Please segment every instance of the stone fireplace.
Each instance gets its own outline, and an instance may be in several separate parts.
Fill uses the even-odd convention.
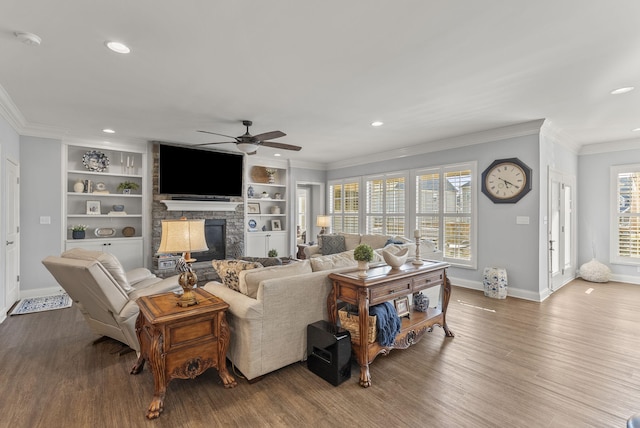
[[[161,235],[161,221],[177,219],[184,217],[188,219],[205,219],[205,230],[209,251],[193,253],[191,254],[197,261],[192,265],[198,277],[198,284],[202,285],[208,281],[220,279],[211,266],[211,260],[238,258],[244,254],[244,211],[243,198],[237,197],[223,202],[211,200],[189,201],[171,201],[170,195],[159,194],[158,169],[159,152],[157,143],[153,145],[153,177],[152,184],[153,190],[152,213],[152,245],[151,254],[155,254],[160,245]],[[175,270],[171,269],[165,270],[158,269],[154,259],[154,273],[162,278],[176,274]],[[207,231],[207,224],[211,226]],[[213,246],[209,241],[211,237]]]

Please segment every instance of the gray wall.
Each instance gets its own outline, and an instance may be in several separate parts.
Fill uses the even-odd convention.
[[[329,171],[327,175],[328,180],[366,175],[377,172],[388,172],[471,161],[477,161],[477,179],[476,184],[478,203],[478,262],[477,269],[451,267],[449,271],[450,276],[456,279],[457,284],[478,288],[482,281],[484,267],[493,266],[504,267],[507,271],[510,295],[536,300],[540,300],[539,253],[539,227],[540,221],[539,210],[541,189],[540,178],[539,135],[536,134],[490,142],[399,159],[390,160]],[[532,168],[534,185],[531,192],[515,204],[494,204],[480,192],[480,174],[494,159],[517,157]],[[516,225],[516,216],[529,216],[529,225]],[[542,279],[546,288],[546,279]]]
[[[640,284],[640,274],[636,266],[629,266],[610,263],[610,199],[611,195],[610,178],[610,167],[616,165],[635,164],[640,163],[640,148],[613,152],[603,151],[579,156],[578,184],[579,241],[578,266],[592,259],[595,251],[595,259],[611,267],[614,280]]]
[[[63,249],[62,187],[63,173],[62,143],[58,140],[30,137],[20,137],[20,144],[21,156],[23,160],[21,170],[21,295],[29,295],[30,291],[51,288],[60,288],[57,283],[40,261],[49,255],[59,255]],[[52,224],[40,224],[40,216],[50,217]]]
[[[6,243],[6,215],[4,205],[6,199],[4,178],[7,159],[10,159],[16,163],[20,163],[19,136],[4,119],[0,116],[0,242]],[[4,317],[4,315],[13,302],[6,302],[5,264],[6,254],[6,246],[1,244],[0,258],[0,322]]]

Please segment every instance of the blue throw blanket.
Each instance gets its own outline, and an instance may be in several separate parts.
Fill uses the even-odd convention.
[[[401,321],[393,305],[389,302],[383,302],[385,303],[369,307],[369,315],[377,317],[376,323],[377,331],[377,340],[381,346],[389,346],[393,345],[396,335],[401,331]]]

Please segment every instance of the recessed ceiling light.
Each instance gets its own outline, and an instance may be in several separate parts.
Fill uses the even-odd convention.
[[[383,125],[383,122],[379,121],[375,121],[371,123],[371,126],[378,127]]]
[[[634,90],[634,87],[630,86],[628,87],[622,87],[611,91],[611,94],[614,95],[623,94],[631,91]]]
[[[104,133],[108,133],[112,134],[116,132],[112,129],[106,128],[104,129],[103,130]]]
[[[275,157],[279,157],[282,155],[279,153],[275,153],[274,155]]]
[[[130,48],[127,46],[119,42],[108,41],[104,43],[109,49],[117,53],[126,54],[130,52]]]

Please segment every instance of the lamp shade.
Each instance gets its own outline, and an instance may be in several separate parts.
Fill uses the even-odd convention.
[[[320,227],[327,228],[331,226],[331,216],[319,215],[317,217],[316,226]]]
[[[170,253],[189,252],[208,251],[205,235],[204,228],[205,219],[195,220],[179,219],[181,220],[163,220],[161,223],[162,229],[161,242],[157,253]]]

